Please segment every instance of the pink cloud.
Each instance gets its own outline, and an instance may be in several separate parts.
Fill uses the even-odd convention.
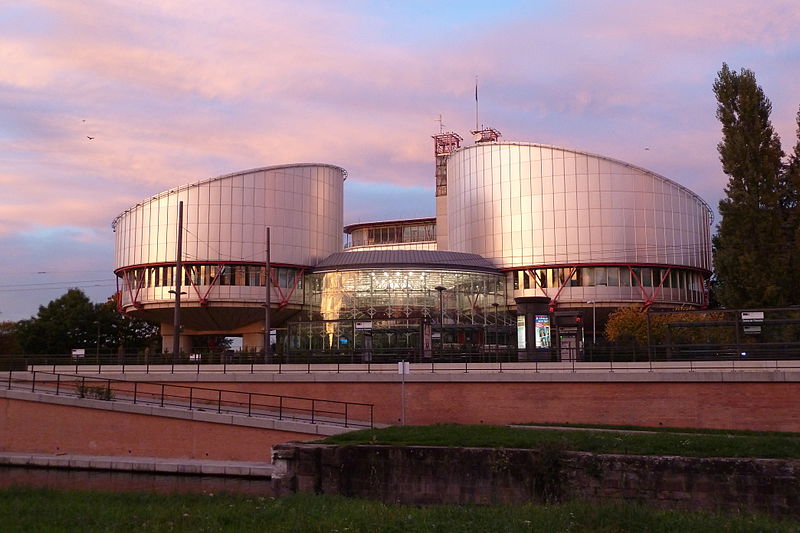
[[[10,108],[30,109],[31,131],[0,146],[18,159],[9,171],[21,181],[51,188],[55,198],[79,195],[76,184],[89,177],[95,185],[83,195],[104,194],[96,219],[103,223],[140,198],[182,183],[253,166],[301,161],[331,162],[349,168],[355,179],[430,187],[432,179],[431,134],[437,131],[435,117],[442,112],[447,126],[465,136],[474,123],[473,76],[481,76],[482,122],[496,126],[510,139],[557,143],[639,162],[643,143],[664,145],[653,169],[670,177],[671,169],[695,168],[718,173],[714,142],[697,145],[683,133],[703,113],[698,137],[712,140],[717,133],[709,85],[726,54],[742,46],[763,46],[771,52],[793,41],[800,16],[794,2],[771,1],[756,8],[738,0],[721,9],[686,2],[663,4],[624,2],[572,4],[541,17],[531,13],[487,27],[469,27],[439,35],[410,35],[402,41],[381,38],[390,21],[324,3],[238,2],[200,6],[188,1],[140,3],[43,1],[33,4],[51,20],[49,31],[27,36],[20,32],[0,38],[1,58],[15,68],[0,70],[0,83],[18,89],[2,101]],[[80,202],[36,206],[35,191],[9,184],[29,209],[30,218],[57,225],[73,218]],[[720,181],[716,176],[687,176],[691,180]],[[780,73],[778,79],[790,79],[797,74]],[[701,103],[689,90],[702,92]],[[669,161],[693,161],[677,166]]]

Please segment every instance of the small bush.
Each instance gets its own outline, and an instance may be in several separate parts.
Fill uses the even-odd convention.
[[[76,392],[80,398],[91,398],[103,400],[112,400],[114,397],[114,393],[109,387],[99,386],[91,386],[83,384],[78,384],[76,387]]]

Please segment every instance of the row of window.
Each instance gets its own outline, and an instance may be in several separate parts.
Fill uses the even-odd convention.
[[[183,285],[209,286],[214,284],[222,286],[265,286],[265,265],[239,265],[193,264],[183,266],[184,274]],[[175,266],[165,266],[147,267],[128,270],[123,273],[123,281],[132,289],[155,287],[171,287],[175,285]],[[296,285],[298,289],[302,287],[302,271],[298,269],[281,267],[271,267],[272,285],[284,288],[290,288]]]
[[[524,270],[514,272],[514,290],[527,289],[539,287],[543,288],[564,286],[577,287],[609,286],[614,287],[627,287],[631,286],[656,287],[683,289],[698,291],[702,290],[703,280],[701,273],[685,269],[676,269],[642,267],[612,266],[603,266],[599,267],[577,267],[573,272],[573,267]]]
[[[352,232],[351,237],[351,246],[361,246],[377,244],[422,242],[436,240],[436,224],[419,225],[389,226],[359,229]]]

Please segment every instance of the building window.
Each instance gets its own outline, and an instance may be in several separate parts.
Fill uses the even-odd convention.
[[[608,286],[620,286],[620,273],[618,267],[609,267],[605,270],[607,270],[607,280]]]

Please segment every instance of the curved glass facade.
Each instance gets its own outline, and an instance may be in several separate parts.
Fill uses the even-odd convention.
[[[662,304],[681,305],[687,303],[699,305],[704,303],[704,277],[702,272],[683,268],[674,268],[606,265],[604,266],[582,266],[517,270],[511,272],[514,296],[538,296],[550,289],[568,288],[571,297],[585,303],[587,299],[596,298],[608,301],[621,296],[624,301],[638,300],[645,301],[650,297]]]
[[[437,326],[444,320],[446,342],[461,344],[482,344],[484,328],[505,320],[505,280],[502,274],[456,270],[434,270],[421,268],[366,268],[355,270],[312,273],[306,277],[306,323],[292,324],[293,347],[303,349],[341,350],[364,346],[364,335],[368,333],[375,348],[419,347],[420,326],[427,320]]]
[[[379,222],[364,224],[355,224],[345,228],[345,247],[346,251],[370,250],[414,249],[421,250],[436,250],[436,219],[418,219],[387,222]]]
[[[186,293],[182,298],[185,303],[199,302],[204,304],[210,299],[216,301],[249,301],[262,302],[265,297],[265,266],[254,264],[205,264],[183,264],[184,278],[180,281]],[[143,302],[150,302],[160,300],[174,301],[174,295],[169,291],[175,287],[175,265],[154,265],[154,266],[126,268],[119,272],[121,304],[123,307],[132,306],[137,308],[143,306]],[[289,303],[302,304],[303,269],[284,267],[271,267],[272,301],[285,305]]]

